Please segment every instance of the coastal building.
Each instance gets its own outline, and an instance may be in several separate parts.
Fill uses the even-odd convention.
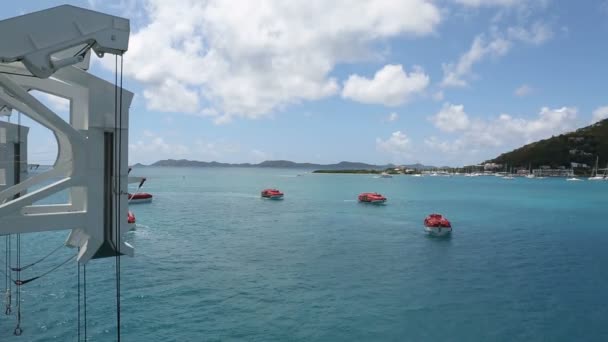
[[[484,171],[490,171],[503,168],[502,167],[502,164],[492,163],[485,163],[483,166]]]
[[[588,165],[583,163],[571,162],[571,168],[583,168],[588,169],[589,167]]]
[[[560,168],[556,169],[545,168],[541,168],[539,169],[534,169],[533,172],[534,176],[539,177],[573,177],[574,175],[573,169]]]

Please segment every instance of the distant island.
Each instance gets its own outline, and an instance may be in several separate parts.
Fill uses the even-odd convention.
[[[608,118],[594,124],[576,130],[572,132],[531,143],[507,153],[502,154],[496,158],[486,161],[485,164],[495,164],[498,168],[507,166],[515,168],[550,169],[573,169],[576,174],[590,174],[597,160],[600,168],[608,167]]]
[[[597,159],[601,168],[608,168],[608,118],[589,126],[581,128],[575,131],[528,144],[510,152],[504,153],[493,159],[488,160],[477,165],[472,165],[453,168],[449,167],[437,167],[420,164],[398,165],[389,164],[381,165],[344,161],[332,164],[301,163],[285,160],[270,160],[259,163],[223,163],[214,161],[208,162],[182,159],[178,160],[173,159],[161,160],[147,166],[162,167],[226,167],[302,169],[312,170],[316,173],[336,173],[375,174],[383,172],[392,173],[417,173],[430,170],[442,170],[448,172],[465,173],[482,170],[487,172],[502,171],[517,172],[523,175],[531,169],[556,170],[573,170],[577,174],[591,174]],[[132,167],[147,167],[138,163]]]
[[[388,168],[383,170],[379,169],[355,169],[333,170],[329,170],[325,169],[317,170],[313,171],[313,173],[319,173],[340,174],[380,174],[384,172],[392,174],[396,174],[400,172],[398,172],[393,170],[395,168]]]
[[[158,161],[149,165],[145,165],[138,163],[133,165],[134,168],[151,166],[156,167],[238,167],[247,168],[251,167],[260,168],[276,168],[299,169],[304,169],[324,171],[361,171],[353,173],[367,173],[380,172],[397,167],[391,164],[383,165],[377,165],[358,162],[352,162],[344,161],[334,164],[301,163],[285,160],[270,160],[255,164],[249,163],[223,163],[214,161],[208,162],[182,159],[178,160],[172,159]],[[435,167],[419,164],[399,166],[402,168],[409,168],[423,170],[432,169]]]

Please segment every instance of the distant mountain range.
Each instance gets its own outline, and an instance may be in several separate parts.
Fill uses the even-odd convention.
[[[165,160],[160,160],[148,166],[158,167],[251,167],[274,168],[312,169],[335,170],[359,170],[363,169],[376,170],[382,170],[394,167],[396,166],[391,164],[383,165],[376,165],[364,163],[343,161],[336,164],[299,163],[285,160],[270,160],[255,164],[249,163],[222,163],[213,161],[209,162],[182,159],[178,160],[170,159]],[[431,169],[435,167],[418,164],[413,164],[411,165],[403,165],[408,168],[425,169]],[[139,163],[132,166],[135,167],[143,167],[147,166]]]
[[[581,128],[575,131],[532,143],[487,161],[502,164],[507,164],[514,167],[531,167],[536,168],[545,165],[553,167],[571,167],[573,163],[577,163],[573,165],[585,164],[588,167],[594,167],[598,155],[600,168],[604,168],[608,162],[608,118],[589,126]]]

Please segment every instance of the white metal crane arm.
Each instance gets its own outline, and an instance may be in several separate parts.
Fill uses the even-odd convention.
[[[106,53],[121,54],[127,50],[130,29],[129,20],[122,18],[68,5],[64,5],[45,10],[0,21],[0,63],[8,63],[20,60],[32,74],[40,78],[47,78],[60,68],[82,62],[85,54],[54,60],[50,56],[59,52],[79,46],[88,46],[100,56]]]

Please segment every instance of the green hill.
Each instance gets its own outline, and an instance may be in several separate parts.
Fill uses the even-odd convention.
[[[523,167],[527,168],[530,165],[535,168],[545,165],[550,166],[553,168],[564,167],[570,168],[573,163],[585,164],[592,168],[595,164],[596,156],[599,156],[599,162],[600,168],[604,168],[608,162],[608,118],[592,125],[579,129],[575,131],[532,143],[507,153],[502,154],[493,160],[486,161],[501,164],[507,164],[514,167]],[[581,168],[581,171],[586,170]]]

